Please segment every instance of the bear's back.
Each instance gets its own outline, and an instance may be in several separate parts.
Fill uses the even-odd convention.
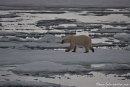
[[[91,40],[88,36],[84,35],[76,35],[78,36],[73,36],[74,43],[77,45],[84,45],[92,42],[91,41]]]

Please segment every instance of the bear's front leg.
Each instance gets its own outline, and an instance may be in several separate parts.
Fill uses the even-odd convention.
[[[71,52],[76,52],[76,46],[75,46],[73,51]]]
[[[69,52],[72,48],[70,47],[66,50],[65,51],[65,52]]]
[[[69,52],[70,51],[68,47],[67,51],[66,49],[65,52]]]
[[[71,43],[70,46],[67,50],[64,51],[67,52],[68,52],[74,48],[74,47]]]
[[[85,52],[83,53],[89,53],[89,47],[87,46],[85,46]]]

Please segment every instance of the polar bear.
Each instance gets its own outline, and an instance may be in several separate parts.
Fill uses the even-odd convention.
[[[65,51],[68,52],[73,49],[75,49],[71,52],[76,52],[76,47],[77,45],[85,47],[85,53],[88,53],[90,48],[90,51],[91,49],[93,53],[94,51],[94,49],[91,44],[92,40],[91,42],[91,38],[85,35],[79,35],[77,36],[72,35],[68,36],[62,39],[62,43],[61,41],[62,44],[66,43],[70,43],[70,47]]]

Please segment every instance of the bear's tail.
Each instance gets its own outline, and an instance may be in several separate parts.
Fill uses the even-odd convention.
[[[93,53],[94,52],[94,48],[91,46],[90,47],[90,51],[91,49]]]

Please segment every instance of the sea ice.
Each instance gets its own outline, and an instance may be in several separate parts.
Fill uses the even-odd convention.
[[[35,62],[42,61],[48,61],[57,63],[70,64],[85,64],[108,63],[123,63],[128,64],[130,63],[130,59],[128,58],[130,58],[129,53],[130,55],[130,51],[121,50],[117,50],[111,49],[112,50],[100,49],[95,49],[95,51],[93,54],[91,51],[88,53],[84,53],[84,49],[82,48],[77,48],[77,52],[73,53],[74,52],[66,52],[63,50],[58,51],[50,50],[25,50],[9,49],[0,49],[0,64],[2,65],[19,64],[23,64]]]

